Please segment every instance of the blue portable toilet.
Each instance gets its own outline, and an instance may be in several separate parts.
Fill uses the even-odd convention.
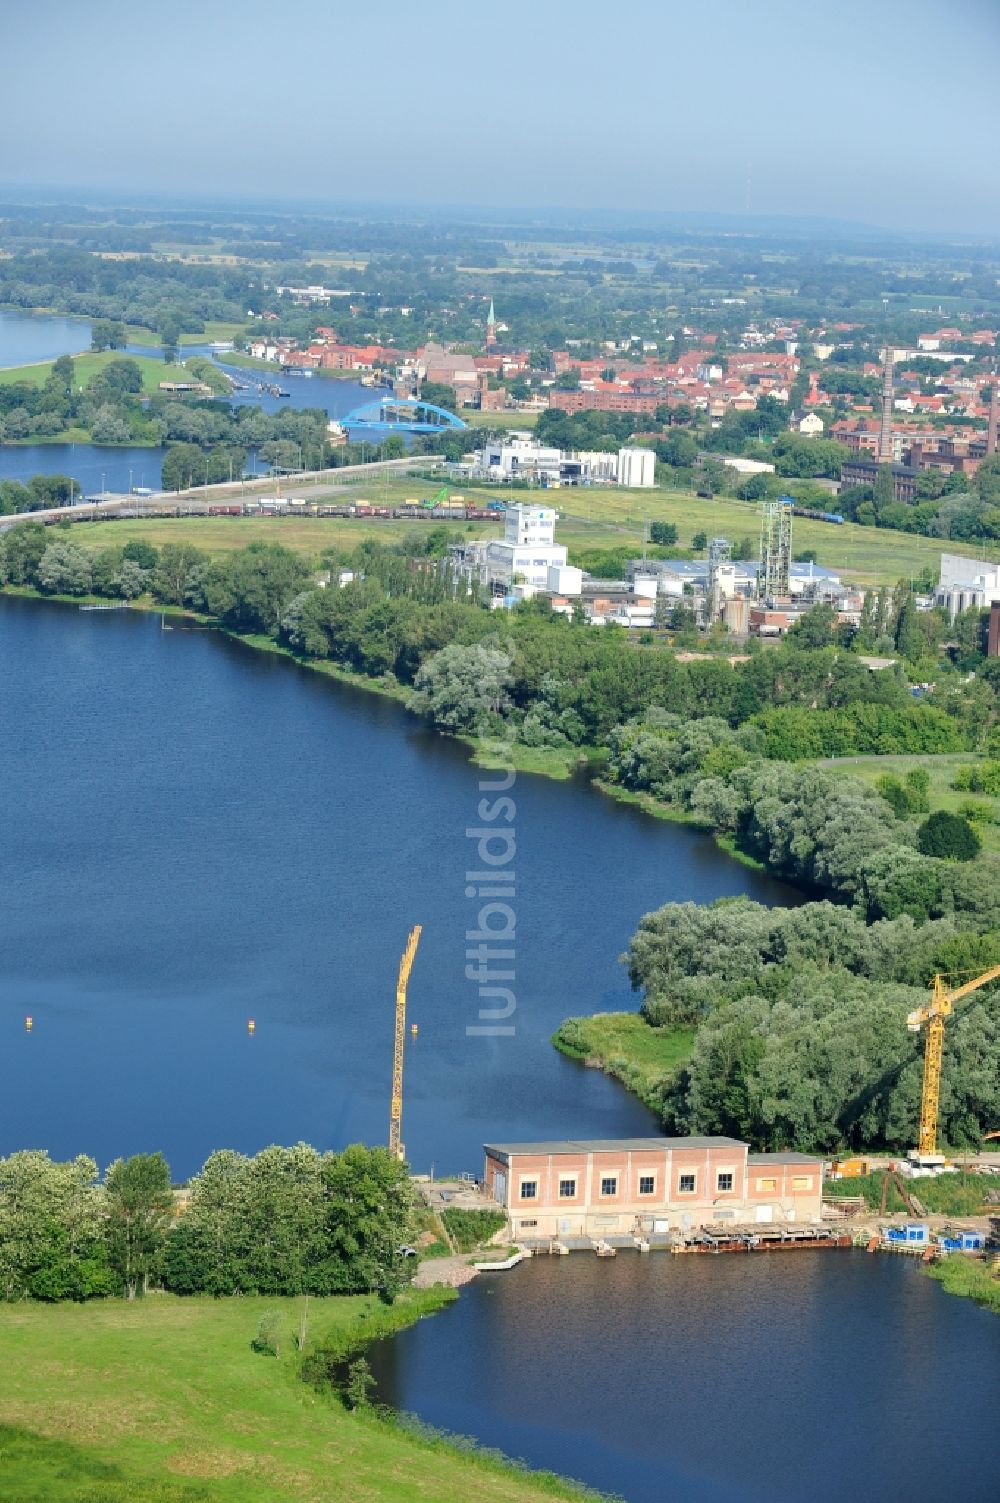
[[[903,1228],[904,1238],[908,1245],[915,1245],[926,1246],[928,1242],[928,1227],[921,1223],[906,1223]]]
[[[981,1251],[984,1245],[983,1233],[976,1231],[962,1231],[960,1239],[961,1249],[964,1251]]]

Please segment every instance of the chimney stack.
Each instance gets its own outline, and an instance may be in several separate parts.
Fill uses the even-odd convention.
[[[878,464],[891,464],[893,460],[892,425],[894,377],[894,351],[892,346],[887,344],[885,350],[881,399],[881,416],[877,456]]]

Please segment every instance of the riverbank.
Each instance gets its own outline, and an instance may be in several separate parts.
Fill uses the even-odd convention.
[[[658,1115],[662,1110],[664,1092],[690,1056],[695,1034],[695,1028],[653,1028],[638,1013],[616,1012],[573,1017],[565,1020],[553,1036],[552,1043],[561,1053],[590,1067],[602,1069],[622,1084]]]
[[[948,1293],[967,1298],[1000,1316],[1000,1280],[996,1266],[958,1254],[954,1254],[926,1267],[927,1271]]]
[[[158,390],[160,383],[166,381],[188,381],[191,374],[180,364],[170,364],[154,357],[127,355],[119,351],[97,352],[89,352],[68,356],[73,364],[74,384],[81,387],[115,360],[128,359],[138,366],[142,375],[143,391],[148,394]],[[44,360],[19,366],[0,368],[0,384],[7,385],[23,382],[36,386],[43,386],[52,372],[56,360]],[[45,436],[44,443],[60,441]],[[118,445],[112,447],[127,447],[131,445],[131,439],[128,445]],[[37,435],[32,441],[36,443],[40,441]]]
[[[336,1494],[393,1503],[413,1487],[443,1503],[463,1503],[470,1497],[502,1503],[507,1499],[579,1498],[582,1493],[556,1478],[527,1474],[441,1439],[430,1440],[368,1413],[347,1413],[340,1401],[303,1381],[297,1342],[305,1321],[306,1353],[354,1354],[372,1339],[399,1331],[450,1303],[455,1294],[441,1289],[408,1292],[391,1308],[372,1297],[199,1299],[157,1295],[129,1303],[115,1299],[84,1305],[8,1305],[0,1326],[0,1488],[6,1498],[45,1498],[48,1503],[76,1503],[85,1484],[110,1503],[141,1497],[149,1503],[238,1500],[242,1503],[310,1503],[334,1486]],[[264,1320],[273,1334],[278,1356],[260,1355],[251,1348]]]

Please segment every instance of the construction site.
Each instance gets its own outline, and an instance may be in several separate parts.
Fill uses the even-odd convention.
[[[613,1258],[619,1252],[728,1253],[864,1247],[871,1251],[901,1252],[930,1260],[953,1254],[1000,1257],[1000,1151],[957,1160],[940,1149],[938,1132],[946,1021],[964,999],[1000,976],[999,964],[967,979],[935,974],[927,1001],[907,1016],[908,1031],[924,1036],[918,1143],[904,1158],[847,1156],[831,1159],[793,1151],[751,1152],[747,1144],[731,1137],[657,1137],[486,1144],[482,1178],[470,1173],[444,1181],[421,1175],[414,1181],[432,1224],[444,1238],[447,1212],[458,1211],[485,1218],[503,1213],[489,1239],[505,1246],[506,1259],[457,1260],[447,1276],[458,1283],[478,1271],[512,1267],[525,1256],[582,1252]],[[419,924],[411,930],[400,963],[396,992],[389,1151],[404,1159],[402,1136],[403,1088],[407,1027],[407,990],[421,934]],[[968,1180],[986,1181],[977,1215],[931,1209],[932,1188],[955,1175],[960,1190]],[[878,1205],[872,1204],[872,1186],[878,1186]]]

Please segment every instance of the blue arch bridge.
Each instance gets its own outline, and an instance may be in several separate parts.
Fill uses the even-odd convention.
[[[338,419],[341,426],[352,431],[369,432],[404,432],[423,434],[465,429],[468,425],[454,413],[433,404],[412,399],[404,399],[386,395],[369,403],[361,405]]]

